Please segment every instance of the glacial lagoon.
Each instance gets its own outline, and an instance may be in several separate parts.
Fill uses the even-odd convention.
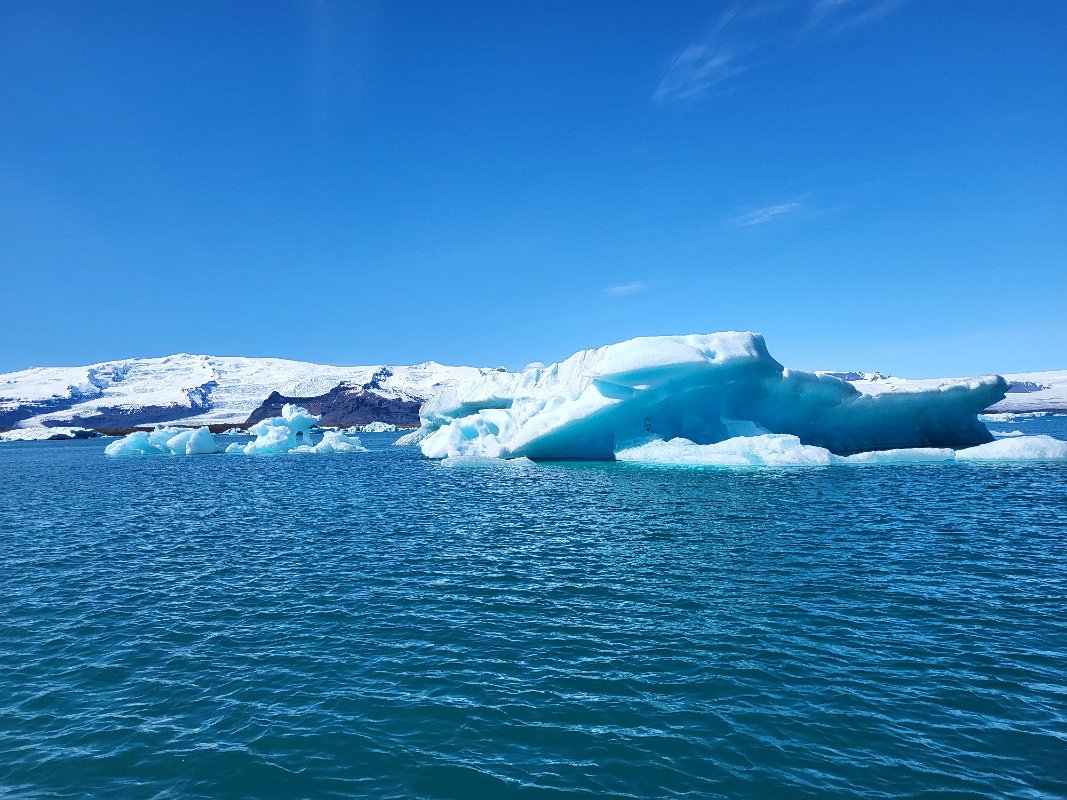
[[[104,458],[105,440],[0,444],[0,792],[19,797],[375,797],[1038,798],[1065,796],[1067,665],[1067,464],[965,463],[757,469],[659,467],[621,463],[472,463],[449,466],[391,444],[398,434],[363,434],[367,452],[309,456]],[[1067,418],[1051,417],[992,423],[993,430],[1067,437]]]

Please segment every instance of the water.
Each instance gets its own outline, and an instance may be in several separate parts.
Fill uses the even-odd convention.
[[[263,798],[336,797],[1067,798],[1067,465],[945,465],[733,471],[583,464],[446,468],[369,434],[370,453],[350,456],[104,459],[104,441],[0,444],[0,797]]]

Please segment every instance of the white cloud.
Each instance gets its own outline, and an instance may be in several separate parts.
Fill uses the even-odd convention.
[[[700,98],[715,87],[742,73],[761,61],[771,58],[774,52],[797,44],[814,34],[836,35],[875,21],[890,13],[907,0],[769,0],[735,5],[727,9],[704,36],[675,53],[669,60],[653,93],[653,101],[682,103]]]
[[[877,20],[889,14],[906,0],[814,0],[809,9],[805,30],[809,31],[821,27],[825,28],[832,34],[838,34]]]
[[[654,99],[658,101],[684,101],[698,97],[714,86],[744,71],[745,67],[738,65],[734,53],[718,45],[711,43],[696,43],[686,48],[676,56],[669,66],[654,93]]]
[[[650,286],[646,282],[639,281],[628,283],[615,285],[605,289],[605,293],[610,296],[624,296],[636,294],[646,291]]]
[[[791,201],[785,203],[770,205],[748,212],[739,215],[733,218],[732,223],[740,227],[746,227],[765,224],[781,217],[795,212],[803,208],[803,204],[797,201]]]

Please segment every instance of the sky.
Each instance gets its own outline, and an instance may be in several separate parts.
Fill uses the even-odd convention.
[[[918,378],[1067,367],[1067,4],[874,0],[777,0],[766,2],[262,2],[71,2],[3,0],[0,17],[0,371],[181,352],[282,357],[337,364],[438,362],[515,368],[635,336],[733,330],[762,331],[775,358],[792,368],[877,370]]]

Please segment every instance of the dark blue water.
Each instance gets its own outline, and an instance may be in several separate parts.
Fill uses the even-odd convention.
[[[423,460],[416,449],[390,447],[388,436],[363,436],[373,452],[347,456],[103,458],[101,441],[0,444],[0,797],[263,798],[336,797],[1067,798],[1067,465],[949,465],[761,470],[659,469],[603,464],[448,468]]]

